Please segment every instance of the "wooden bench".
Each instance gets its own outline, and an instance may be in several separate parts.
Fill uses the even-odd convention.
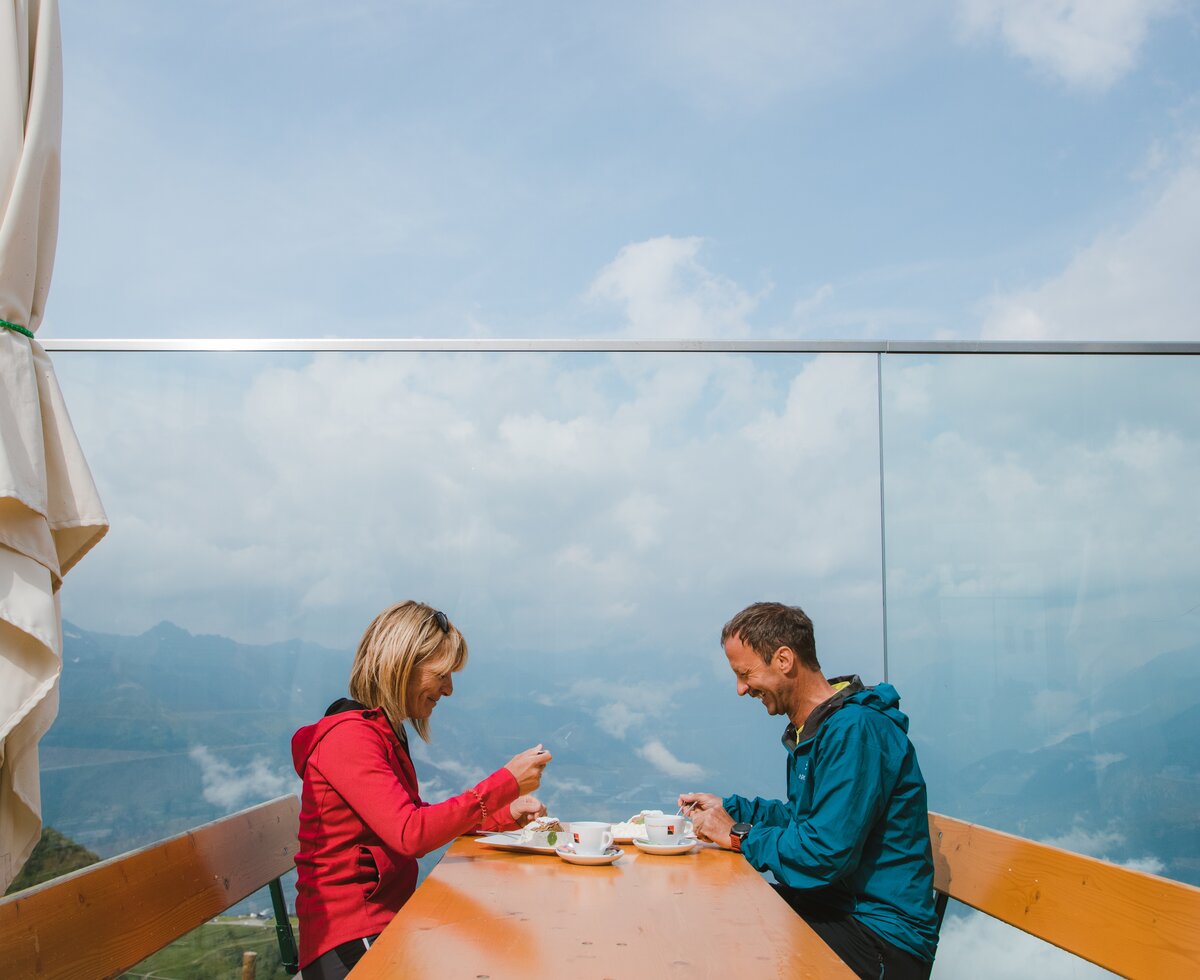
[[[278,878],[295,867],[299,803],[295,796],[286,796],[234,814],[188,832],[55,879],[0,901],[0,972],[6,980],[47,977],[91,979],[116,976],[269,883],[275,907],[277,933],[286,962],[291,951],[291,972],[295,972],[295,945]]]
[[[929,820],[932,844],[939,917],[943,914],[950,897],[1116,973],[1131,978],[1200,977],[1200,889],[931,812]]]

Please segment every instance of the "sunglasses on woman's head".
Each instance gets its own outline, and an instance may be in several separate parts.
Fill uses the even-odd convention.
[[[435,610],[432,617],[435,621],[443,634],[448,634],[450,626],[447,616],[441,610]]]

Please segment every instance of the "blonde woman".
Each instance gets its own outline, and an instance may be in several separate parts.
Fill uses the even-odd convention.
[[[334,702],[320,721],[297,731],[292,740],[293,762],[303,782],[298,855],[297,912],[300,922],[300,964],[305,980],[343,978],[415,890],[418,858],[474,829],[501,830],[521,826],[547,811],[529,792],[537,788],[551,755],[539,745],[522,752],[477,785],[441,803],[429,804],[421,799],[404,726],[407,721],[421,738],[429,740],[429,717],[440,699],[453,693],[453,674],[466,666],[467,641],[442,612],[420,602],[407,601],[389,607],[372,621],[359,644],[350,674],[349,698]]]

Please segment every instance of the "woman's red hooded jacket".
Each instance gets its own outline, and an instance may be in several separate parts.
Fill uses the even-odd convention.
[[[515,827],[508,806],[520,795],[517,779],[503,767],[470,790],[433,806],[420,799],[417,777],[407,750],[383,713],[343,699],[323,719],[296,732],[292,740],[293,762],[303,782],[300,818],[296,909],[300,924],[300,968],[344,942],[380,933],[416,889],[417,859],[463,834],[481,828],[500,830]]]

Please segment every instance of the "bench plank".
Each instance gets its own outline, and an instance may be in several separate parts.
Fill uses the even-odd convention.
[[[935,813],[929,817],[937,891],[1123,976],[1134,978],[1200,976],[1200,890],[1195,887],[1025,839]]]
[[[6,978],[62,977],[86,980],[117,975],[295,867],[293,861],[296,852],[299,800],[289,795],[240,812],[171,838],[105,861],[0,901],[0,958]]]

